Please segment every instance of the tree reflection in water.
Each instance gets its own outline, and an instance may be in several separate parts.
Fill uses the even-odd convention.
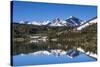
[[[42,42],[44,41],[38,41],[40,42],[29,43],[31,42],[14,42],[13,45],[13,55],[17,55],[23,53],[25,54],[34,52],[39,51],[45,50],[48,51],[52,50],[59,49],[67,51],[68,50],[73,49],[77,50],[78,47],[80,47],[84,49],[85,51],[90,51],[86,49],[83,48],[85,47],[81,46],[77,46],[72,44],[73,45],[69,45],[65,42],[51,41]],[[87,46],[87,48],[88,48],[88,47]],[[58,55],[59,55],[59,54],[58,53]]]

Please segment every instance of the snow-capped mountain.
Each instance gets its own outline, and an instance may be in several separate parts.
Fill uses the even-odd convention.
[[[28,24],[37,25],[41,25],[41,23],[40,22],[32,21],[27,23]]]
[[[95,23],[97,23],[97,17],[97,16],[90,19],[88,21],[84,21],[86,22],[84,23],[78,27],[77,26],[77,30],[81,30],[86,27]]]
[[[73,16],[70,16],[70,17],[66,19],[66,23],[70,26],[77,26],[81,24],[82,20],[79,19]]]
[[[48,23],[48,26],[77,26],[81,24],[82,20],[79,19],[73,16],[71,16],[65,20],[60,20],[60,18],[57,18],[52,21],[53,22]]]
[[[29,24],[43,26],[41,25],[54,26],[76,26],[81,24],[81,20],[73,16],[71,16],[65,20],[61,20],[60,18],[57,18],[53,20],[49,21],[50,20],[41,22],[37,21],[30,21],[26,23],[25,21],[21,21],[18,23],[23,24]]]
[[[21,24],[22,24],[26,23],[23,21],[18,22]]]
[[[29,24],[41,26],[43,25],[47,25],[47,24],[51,22],[49,21],[45,21],[41,22],[37,21],[29,21],[31,22],[20,21],[19,24]]]
[[[46,25],[51,26],[67,26],[66,21],[62,20],[61,20],[58,18],[55,19]]]
[[[52,21],[47,20],[49,21],[44,21],[40,24],[42,25],[46,25]]]

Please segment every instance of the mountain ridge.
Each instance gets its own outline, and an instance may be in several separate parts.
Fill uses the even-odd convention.
[[[53,26],[76,26],[80,25],[82,20],[79,19],[73,16],[68,17],[66,20],[61,20],[60,18],[56,18],[50,21],[50,20],[45,21],[41,22],[37,21],[30,21],[26,23],[27,24],[39,25],[42,26],[40,25]],[[25,22],[26,21],[21,21],[18,23],[23,24],[25,24]]]

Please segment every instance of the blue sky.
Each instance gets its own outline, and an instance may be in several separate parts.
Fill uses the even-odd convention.
[[[61,19],[65,20],[70,16],[74,16],[82,20],[87,20],[95,16],[97,16],[97,7],[95,6],[81,5],[64,4],[57,4],[51,3],[53,4],[49,3],[34,2],[29,2],[17,1],[13,1],[13,13],[12,17],[13,15],[13,20],[14,22],[18,22],[23,20],[24,21],[43,21],[52,20],[58,17]]]

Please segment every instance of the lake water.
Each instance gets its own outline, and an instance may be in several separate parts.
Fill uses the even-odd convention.
[[[71,58],[65,55],[61,56],[49,55],[22,55],[24,56],[20,55],[13,56],[13,66],[17,66],[30,65],[35,65],[48,64],[54,64],[63,63],[67,63],[80,62],[85,62],[92,61],[96,61],[96,59],[90,57],[83,53],[80,53],[78,56]]]
[[[49,42],[51,43],[45,42],[36,42],[38,43],[34,42],[36,43],[15,43],[15,45],[13,47],[14,51],[13,49],[12,61],[12,65],[14,66],[18,66],[31,65],[38,65],[47,64],[51,64],[66,63],[80,62],[84,62],[95,61],[97,60],[87,55],[86,54],[76,50],[77,49],[72,48],[71,44],[70,46],[63,45],[65,44],[62,45],[64,46],[61,46],[62,44],[57,42]],[[54,52],[57,50],[59,50],[58,52]],[[51,51],[54,50],[53,52]],[[43,51],[45,52],[40,52]],[[61,53],[62,51],[62,55]]]

